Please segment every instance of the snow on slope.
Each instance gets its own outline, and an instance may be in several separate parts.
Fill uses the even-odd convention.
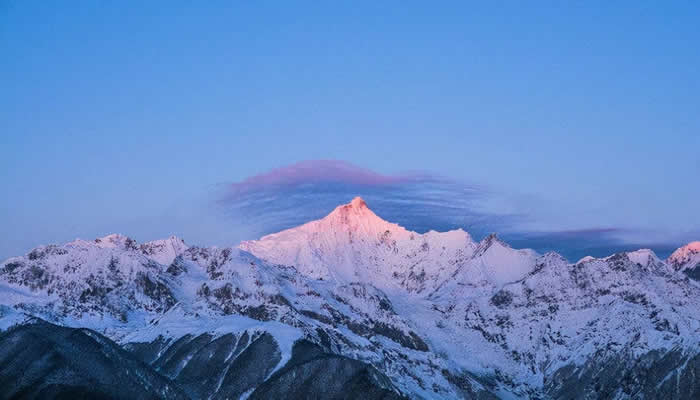
[[[401,286],[412,291],[420,291],[431,288],[451,275],[462,261],[470,257],[477,246],[468,234],[461,229],[443,233],[432,231],[422,234],[410,231],[398,225],[383,220],[370,210],[362,199],[358,197],[348,204],[339,206],[324,218],[301,226],[266,236],[257,241],[247,241],[240,244],[240,248],[272,263],[293,267],[303,274],[314,278],[328,280],[341,284],[356,282],[371,282],[376,286],[389,289]]]
[[[140,246],[140,250],[148,257],[162,264],[167,265],[172,263],[176,257],[182,254],[189,248],[183,240],[175,236],[172,236],[166,239],[158,240],[145,243]]]
[[[288,359],[292,341],[302,336],[323,344],[324,348],[373,364],[395,379],[404,390],[417,393],[423,390],[415,377],[402,378],[409,361],[401,358],[410,353],[412,369],[426,373],[440,365],[408,321],[395,313],[386,295],[372,286],[358,283],[339,285],[302,276],[295,269],[273,266],[240,249],[188,247],[168,265],[163,265],[145,255],[140,245],[125,237],[111,235],[94,241],[75,241],[62,246],[43,246],[22,257],[12,258],[0,266],[0,302],[18,311],[67,326],[92,328],[121,343],[133,340],[146,340],[159,336],[174,338],[188,331],[217,335],[245,331],[270,333],[280,345],[284,363]],[[439,374],[433,381],[448,391],[449,383]],[[9,313],[3,319],[9,321]]]
[[[284,265],[293,266],[305,275],[323,279],[331,279],[339,283],[346,283],[367,279],[366,272],[356,267],[363,262],[359,257],[368,255],[357,250],[362,249],[375,254],[382,252],[374,247],[377,241],[390,248],[396,247],[396,241],[406,240],[412,234],[402,227],[382,220],[368,208],[363,200],[358,197],[349,204],[339,206],[325,218],[305,224],[299,227],[266,236],[259,240],[240,243],[240,248],[255,254],[264,254],[268,261]]]
[[[572,366],[582,368],[591,360],[624,355],[629,362],[652,352],[697,354],[700,331],[700,285],[686,272],[700,261],[700,241],[680,248],[665,262],[646,249],[599,258],[586,257],[573,265],[554,252],[540,255],[531,250],[513,249],[493,235],[475,243],[465,231],[415,233],[381,219],[359,197],[319,220],[231,248],[187,246],[180,238],[172,238],[140,244],[120,234],[89,241],[78,240],[61,246],[41,246],[22,257],[11,258],[0,265],[0,326],[6,327],[33,314],[64,325],[91,327],[122,343],[208,332],[216,336],[231,332],[269,332],[279,343],[286,361],[293,342],[302,336],[322,345],[325,349],[370,363],[389,376],[404,393],[427,398],[464,397],[465,385],[505,397],[541,397],[552,377]]]
[[[639,250],[626,253],[628,258],[633,262],[647,268],[657,266],[662,263],[662,262],[651,249],[641,249]]]
[[[668,259],[668,263],[673,266],[677,270],[684,270],[690,268],[696,268],[700,263],[700,241],[694,241],[678,249],[672,253]]]

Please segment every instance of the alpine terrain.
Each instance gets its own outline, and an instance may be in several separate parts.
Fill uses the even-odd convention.
[[[531,399],[700,399],[700,241],[678,249],[665,261],[645,249],[570,262],[559,255],[512,248],[493,234],[477,242],[465,231],[415,233],[380,218],[358,197],[321,219],[230,248],[190,246],[176,236],[143,244],[121,235],[37,247],[29,253],[0,263],[0,398],[243,399]]]

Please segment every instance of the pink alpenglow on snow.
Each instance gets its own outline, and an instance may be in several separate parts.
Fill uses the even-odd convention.
[[[668,259],[668,263],[672,265],[677,270],[684,270],[690,268],[694,268],[700,265],[700,241],[694,241],[674,251]]]

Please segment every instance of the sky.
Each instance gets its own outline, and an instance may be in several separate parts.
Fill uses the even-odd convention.
[[[700,184],[700,73],[700,3],[691,1],[551,2],[333,2],[162,2],[28,1],[0,0],[0,258],[24,253],[36,245],[122,233],[143,241],[176,234],[192,244],[229,245],[299,222],[300,217],[319,217],[362,192],[378,215],[390,217],[413,229],[466,227],[479,233],[498,230],[515,245],[557,249],[576,257],[571,249],[646,246],[663,252],[700,237]],[[352,176],[369,172],[391,180],[374,187],[339,174],[256,187],[252,193],[307,200],[247,205],[239,186],[255,178],[299,166],[349,166]],[[443,211],[457,207],[460,218],[446,218]]]

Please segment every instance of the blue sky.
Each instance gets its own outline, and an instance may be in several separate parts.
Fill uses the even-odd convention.
[[[700,165],[700,51],[700,5],[696,2],[529,2],[504,2],[493,4],[398,2],[209,2],[205,5],[188,2],[33,2],[0,0],[0,183],[0,258],[24,252],[35,245],[121,232],[142,241],[175,233],[194,243],[227,245],[266,229],[234,217],[218,200],[228,184],[305,160],[341,160],[389,176],[409,171],[423,171],[469,185],[480,185],[508,200],[507,211],[527,216],[513,232],[625,232],[625,242],[677,245],[700,237],[700,214],[698,209]],[[328,211],[313,208],[310,215]]]

